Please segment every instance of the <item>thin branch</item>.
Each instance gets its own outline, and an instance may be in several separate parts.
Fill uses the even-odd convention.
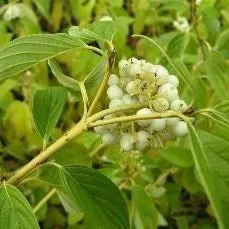
[[[36,213],[40,210],[47,201],[56,193],[56,189],[54,188],[44,196],[37,205],[33,208],[33,212]]]
[[[107,84],[108,79],[110,74],[110,68],[109,61],[107,61],[106,68],[102,83],[101,83],[97,93],[88,111],[88,116],[89,116],[93,113],[98,102],[102,95]]]
[[[8,179],[6,183],[12,184],[16,184],[20,182],[23,178],[38,166],[43,163],[59,149],[80,134],[87,130],[87,124],[85,121],[81,121],[75,125],[72,129],[67,132],[61,137],[34,158],[15,173],[12,177]]]
[[[162,118],[175,117],[179,117],[183,119],[184,115],[183,115],[180,113],[173,111],[166,111],[168,112],[160,113],[154,113],[150,115],[133,115],[121,117],[114,118],[103,120],[99,120],[88,124],[88,126],[89,128],[99,126],[101,126],[114,123],[118,123],[132,121],[140,120],[157,119]]]

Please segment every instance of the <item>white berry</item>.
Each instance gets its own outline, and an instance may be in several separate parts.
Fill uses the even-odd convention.
[[[109,87],[107,91],[107,94],[110,99],[114,99],[121,98],[123,96],[123,92],[121,88],[116,85],[113,85]]]
[[[155,119],[151,120],[150,126],[151,130],[158,131],[156,132],[161,131],[165,128],[166,124],[166,120],[164,119]]]
[[[123,134],[120,139],[120,148],[124,151],[131,151],[133,149],[134,139],[132,135],[130,134]]]
[[[111,85],[109,86],[114,85],[118,85],[119,83],[119,77],[117,75],[113,74],[111,74],[108,80],[108,85]]]
[[[131,95],[127,94],[125,94],[122,98],[122,99],[124,103],[124,104],[128,105],[132,105],[136,104],[136,102]]]
[[[124,70],[125,68],[129,66],[129,62],[126,60],[120,60],[118,66],[118,67],[120,70]]]
[[[137,64],[131,64],[128,70],[128,74],[132,77],[136,77],[137,75],[141,74],[142,70],[141,72],[141,68],[140,65],[136,63]]]
[[[94,131],[99,134],[105,134],[107,132],[107,128],[104,126],[96,126],[98,127],[94,127]]]
[[[167,83],[159,87],[158,91],[158,95],[159,95],[164,98],[170,101],[170,102],[174,100],[179,98],[179,96],[178,91],[176,87],[170,83]]]
[[[174,125],[173,131],[174,135],[178,137],[183,137],[187,135],[188,133],[188,128],[186,122],[182,121],[179,121],[175,127]]]
[[[169,108],[169,104],[168,100],[167,100],[164,98],[159,98],[155,99],[152,103],[154,110],[158,112],[163,112],[167,110]]]
[[[168,127],[172,127],[176,125],[177,125],[178,121],[179,123],[179,118],[175,117],[170,117],[172,118],[166,118],[166,124]]]
[[[148,132],[144,131],[140,130],[142,131],[138,131],[136,134],[136,147],[138,150],[142,150],[146,148],[149,145],[150,141],[150,134]]]
[[[112,99],[109,104],[109,108],[113,108],[118,107],[124,105],[124,103],[122,99]]]
[[[170,83],[176,87],[178,87],[179,83],[179,82],[178,78],[174,75],[170,75],[168,78],[168,83]]]
[[[126,87],[126,89],[127,93],[131,95],[135,95],[136,94],[138,89],[138,85],[137,85],[136,81],[132,81],[128,83]]]
[[[148,115],[152,114],[152,111],[151,110],[147,108],[143,108],[143,109],[138,110],[136,114],[137,115],[141,116],[142,115]],[[140,120],[136,122],[139,124],[139,125],[144,127],[145,126],[149,125],[151,122],[151,120]]]
[[[168,80],[169,73],[168,73],[167,69],[160,65],[156,65],[154,68],[155,77],[156,79],[156,83],[158,86],[161,85],[165,84]]]
[[[108,132],[104,134],[103,133],[102,140],[105,145],[111,144],[115,139],[116,138],[115,135],[114,135],[111,133]]]
[[[173,101],[172,101],[170,105],[171,110],[182,112],[184,112],[188,107],[188,106],[183,100],[177,99]]]

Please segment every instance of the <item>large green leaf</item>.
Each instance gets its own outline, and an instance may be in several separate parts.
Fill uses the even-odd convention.
[[[213,89],[214,89],[217,96],[220,100],[225,100],[223,99],[228,98],[229,93],[228,92],[228,81],[229,83],[228,76],[228,65],[225,61],[223,57],[217,52],[218,51],[212,50],[208,52],[206,63],[206,70],[209,77],[209,80]]]
[[[225,192],[227,189],[225,183],[220,178],[218,174],[214,173],[211,166],[211,161],[213,161],[209,159],[208,149],[204,148],[204,147],[198,134],[193,126],[191,122],[188,122],[189,133],[189,137],[191,145],[191,149],[196,169],[200,179],[202,185],[206,193],[216,217],[218,223],[219,229],[225,229],[229,228],[229,216],[226,205],[228,205],[229,202],[228,190],[226,194]]]
[[[227,182],[229,182],[229,156],[228,152],[229,146],[229,141],[221,137],[217,136],[214,135],[208,132],[200,131],[199,134],[202,143],[207,153],[207,155],[209,159],[210,165],[212,172],[216,174],[222,179]]]
[[[0,187],[0,228],[9,229],[37,229],[40,227],[39,226],[31,207],[26,199],[19,190],[15,187],[11,185],[6,184],[2,184]]]
[[[33,102],[33,116],[36,127],[38,131],[42,138],[46,141],[49,137],[53,129],[57,123],[60,117],[62,110],[63,110],[66,99],[66,90],[62,87],[49,87],[48,89],[40,90],[35,94]]]
[[[173,164],[174,164],[181,167],[191,167],[193,166],[193,162],[190,150],[186,148],[180,147],[170,147],[168,148],[167,148],[160,150],[160,153],[162,156],[164,158]]]
[[[89,168],[77,166],[62,166],[57,164],[48,164],[42,167],[40,171],[40,177],[45,180],[57,186],[58,190],[63,191],[73,203],[77,207],[85,214],[85,222],[88,226],[88,228],[101,229],[105,229],[109,228],[114,229],[128,229],[129,227],[127,208],[119,190],[109,179],[95,170]]]
[[[158,220],[158,213],[156,208],[152,200],[147,194],[142,186],[138,185],[135,185],[132,190],[132,197],[137,215],[140,219],[141,225],[142,223],[143,228],[148,229],[155,229],[157,228]]]
[[[68,51],[75,48],[80,47],[84,47],[85,45],[79,38],[75,38],[70,36],[66,34],[38,34],[34,35],[31,35],[19,38],[11,42],[0,50],[0,79],[7,78],[16,75],[21,72],[31,67],[37,63],[46,60],[50,58]]]

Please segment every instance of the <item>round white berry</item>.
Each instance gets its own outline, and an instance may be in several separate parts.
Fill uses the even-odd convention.
[[[173,131],[174,135],[178,137],[183,137],[187,135],[188,133],[188,128],[186,122],[182,121],[179,121],[175,127],[174,125]]]
[[[142,73],[140,65],[137,63],[133,64],[131,64],[128,70],[128,74],[132,77],[136,77],[138,75]]]
[[[120,84],[119,83],[119,77],[117,75],[113,74],[111,74],[108,80],[108,85],[111,85],[109,86],[114,85]]]
[[[138,110],[136,114],[137,115],[141,116],[142,115],[148,115],[152,114],[152,111],[151,110],[147,108],[143,108],[143,109]],[[138,124],[143,127],[149,125],[151,122],[151,120],[140,120],[136,122],[138,123]]]
[[[138,86],[136,82],[137,81],[132,81],[128,83],[126,87],[126,90],[128,94],[132,95],[136,94],[138,90]]]
[[[178,78],[174,75],[170,75],[168,78],[168,83],[170,83],[176,87],[178,87],[179,83],[179,82]]]
[[[106,127],[104,126],[96,126],[98,127],[94,127],[94,131],[99,134],[104,134],[108,131]]]
[[[152,104],[155,111],[159,112],[163,112],[167,110],[169,108],[169,104],[168,100],[167,100],[164,98],[158,98],[154,100],[153,100]]]
[[[110,99],[114,99],[121,98],[123,96],[123,92],[121,88],[116,85],[113,85],[109,87],[107,91],[107,94]]]
[[[105,145],[111,144],[113,141],[114,143],[115,137],[116,139],[115,135],[114,135],[111,133],[108,132],[102,135],[102,140]]]
[[[157,131],[157,132],[161,131],[165,128],[166,124],[166,120],[164,119],[154,119],[152,120],[151,121],[150,126],[151,130]]]
[[[118,64],[118,68],[121,70],[125,70],[124,69],[129,66],[129,62],[126,60],[120,60]]]
[[[169,73],[168,72],[166,68],[160,65],[155,65],[154,68],[153,72],[155,73],[156,83],[158,86],[161,85],[165,84],[168,80]]]
[[[170,83],[167,83],[159,87],[158,91],[158,95],[166,99],[171,102],[172,101],[179,98],[179,96],[178,91],[176,87]]]
[[[169,127],[175,127],[173,126],[177,125],[178,121],[179,123],[179,118],[175,117],[170,117],[172,118],[166,118],[166,125]]]
[[[142,69],[144,72],[152,72],[154,69],[154,65],[150,63],[143,63],[142,65],[141,63]]]
[[[141,130],[140,132],[139,130],[136,134],[136,147],[138,150],[142,150],[146,148],[149,145],[150,141],[150,134],[148,132]]]
[[[112,99],[109,104],[109,108],[113,108],[118,107],[124,105],[124,103],[122,99]]]
[[[132,98],[134,97],[130,96],[132,95],[126,94],[122,97],[122,99],[124,103],[124,104],[129,105],[131,105],[136,104],[136,100]]]
[[[183,100],[177,99],[173,101],[172,101],[170,105],[170,109],[175,111],[184,112],[188,107],[188,106]]]
[[[120,139],[120,148],[124,151],[131,151],[133,149],[134,143],[134,137],[130,134],[123,134]]]

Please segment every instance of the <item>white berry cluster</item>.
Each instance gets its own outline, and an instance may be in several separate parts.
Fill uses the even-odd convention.
[[[186,18],[182,16],[178,16],[174,22],[173,21],[173,26],[178,30],[182,32],[188,32],[190,30],[190,26],[189,23]]]
[[[171,110],[182,113],[188,108],[187,104],[181,99],[180,100],[178,89],[179,81],[175,75],[170,75],[167,69],[160,65],[154,65],[144,60],[139,60],[135,58],[131,58],[127,60],[121,60],[118,65],[119,69],[119,75],[111,74],[108,81],[108,86],[107,93],[109,100],[109,108],[113,108],[126,105],[145,104],[146,107],[139,110],[134,114],[138,115],[149,115],[156,112],[161,113]],[[158,147],[163,146],[164,142],[173,138],[174,137],[184,137],[187,133],[187,126],[185,122],[176,117],[172,117],[170,118],[165,118],[125,122],[120,124],[114,123],[103,126],[95,127],[95,132],[101,134],[105,144],[109,144],[115,141],[119,141],[121,151],[143,150],[149,147]],[[105,119],[111,119],[119,116],[134,115],[130,112],[122,112],[121,114],[117,115],[111,114],[103,118]]]
[[[12,20],[20,17],[21,15],[21,11],[19,5],[20,4],[9,4],[7,7],[3,16],[3,19],[6,21],[12,21]]]

